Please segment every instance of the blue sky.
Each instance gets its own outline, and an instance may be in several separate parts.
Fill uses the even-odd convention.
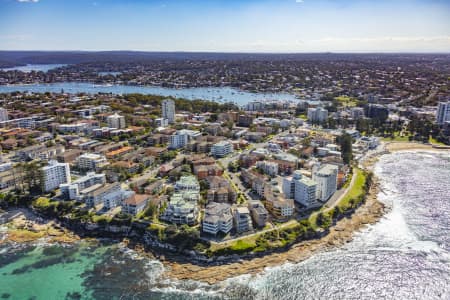
[[[0,50],[121,50],[176,51],[273,52],[323,52],[327,51],[358,52],[395,52],[399,51],[414,52],[450,52],[450,0],[248,0],[127,0],[0,0]]]

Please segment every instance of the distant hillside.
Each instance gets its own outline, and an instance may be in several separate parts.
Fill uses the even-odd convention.
[[[309,61],[313,60],[324,61],[337,61],[341,60],[345,61],[354,60],[364,61],[389,60],[423,60],[440,58],[446,60],[450,59],[450,54],[378,54],[324,53],[282,54],[270,53],[266,54],[256,53],[218,53],[196,52],[149,52],[127,51],[108,51],[98,52],[76,51],[0,51],[0,66],[5,67],[28,64],[76,64],[90,62],[141,62],[159,60],[233,60],[252,61],[256,60],[263,61],[277,61],[281,60],[294,61]]]

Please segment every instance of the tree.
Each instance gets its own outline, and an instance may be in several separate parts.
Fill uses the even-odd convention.
[[[352,145],[353,141],[351,136],[349,134],[345,133],[338,138],[341,149],[342,156],[344,163],[349,164],[351,161],[353,157],[352,152]]]

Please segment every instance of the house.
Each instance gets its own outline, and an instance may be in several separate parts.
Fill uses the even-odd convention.
[[[144,188],[144,192],[147,194],[152,195],[158,194],[162,191],[163,185],[163,181],[161,180],[159,180],[154,182],[149,184],[149,185]]]

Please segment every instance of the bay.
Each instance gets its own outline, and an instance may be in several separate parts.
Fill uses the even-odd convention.
[[[238,90],[228,87],[213,87],[191,88],[167,88],[156,86],[142,86],[120,85],[98,85],[90,83],[76,82],[60,82],[62,83],[38,84],[8,85],[0,85],[0,93],[23,92],[28,92],[43,93],[48,92],[59,93],[62,91],[73,94],[80,93],[94,94],[101,93],[124,94],[137,93],[149,95],[158,95],[167,97],[184,98],[190,100],[200,99],[221,102],[232,102],[238,105],[244,105],[252,101],[270,100],[279,101],[287,101],[296,102],[300,100],[294,95],[286,93],[252,93]]]

